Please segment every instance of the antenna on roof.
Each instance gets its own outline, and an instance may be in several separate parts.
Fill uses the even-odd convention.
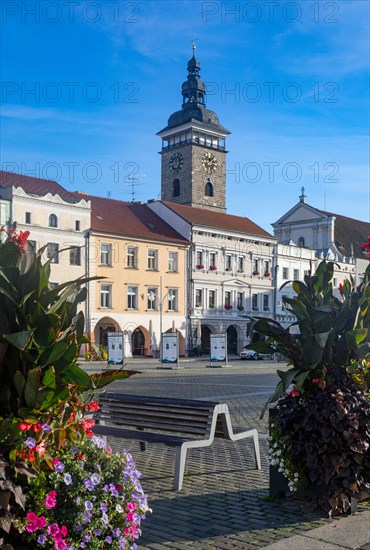
[[[135,176],[128,176],[128,180],[131,182],[125,185],[131,185],[131,192],[130,190],[131,196],[131,202],[135,202],[136,190],[136,186],[141,185],[143,184],[139,182],[138,178],[140,177],[144,177],[147,175],[143,174],[138,174]]]
[[[194,57],[196,48],[197,47],[195,42],[199,40],[197,37],[196,39],[192,39],[192,45],[193,55]]]

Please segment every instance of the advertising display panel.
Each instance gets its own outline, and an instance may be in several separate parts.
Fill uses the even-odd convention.
[[[162,333],[161,344],[162,342],[161,359],[161,363],[178,363],[178,333]]]
[[[123,332],[108,332],[107,336],[108,342],[108,364],[119,365],[123,365],[124,359],[124,336]]]
[[[210,334],[210,362],[220,362],[227,361],[227,339],[226,334]]]

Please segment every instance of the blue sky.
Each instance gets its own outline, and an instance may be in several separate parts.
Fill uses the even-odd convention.
[[[319,208],[368,221],[370,217],[369,156],[369,4],[366,0],[281,2],[273,1],[220,2],[191,0],[146,1],[5,1],[1,3],[2,36],[1,41],[2,114],[1,123],[1,168],[54,179],[69,189],[131,201],[130,177],[138,178],[135,199],[143,201],[160,196],[160,140],[155,133],[166,126],[169,115],[181,107],[181,83],[186,79],[186,64],[192,53],[192,40],[197,39],[196,54],[201,63],[201,78],[208,85],[207,106],[218,114],[221,123],[232,132],[227,141],[227,205],[229,213],[247,216],[266,229],[297,202],[301,187],[305,187],[308,203]]]

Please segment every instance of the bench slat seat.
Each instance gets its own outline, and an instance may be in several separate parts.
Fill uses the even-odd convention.
[[[98,435],[109,436],[135,440],[139,441],[141,449],[145,451],[145,443],[162,443],[176,448],[175,478],[174,489],[179,491],[182,487],[187,449],[204,447],[211,445],[215,437],[220,437],[235,441],[249,437],[253,438],[255,460],[257,469],[261,468],[258,438],[258,433],[256,429],[234,433],[231,423],[229,410],[227,404],[219,402],[131,395],[112,393],[101,393],[99,397],[100,410],[94,415],[96,425],[92,430]]]

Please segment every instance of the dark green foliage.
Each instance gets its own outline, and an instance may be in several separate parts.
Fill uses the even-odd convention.
[[[324,507],[334,510],[347,511],[350,505],[350,497],[360,498],[362,490],[370,488],[370,409],[368,397],[354,384],[350,384],[346,387],[340,387],[335,383],[322,390],[318,389],[300,400],[289,397],[279,401],[275,408],[273,422],[281,433],[289,436],[287,443],[293,462],[303,468],[309,481],[315,486],[320,487],[319,503]]]

